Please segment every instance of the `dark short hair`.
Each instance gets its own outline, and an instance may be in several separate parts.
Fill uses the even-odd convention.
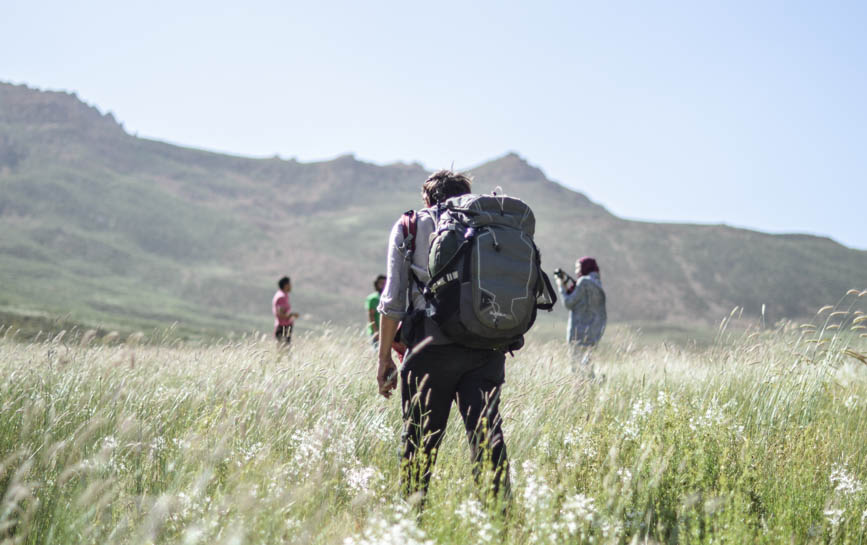
[[[379,274],[375,279],[373,283],[374,289],[375,289],[377,285],[380,280],[387,280],[387,278],[385,275]]]
[[[283,276],[278,282],[278,286],[281,290],[282,289],[288,284],[291,282],[289,277],[287,276]]]
[[[428,177],[424,183],[422,189],[422,195],[427,198],[430,205],[438,204],[452,197],[463,195],[471,192],[471,187],[472,179],[467,173],[456,173],[450,170],[444,169],[435,172]]]

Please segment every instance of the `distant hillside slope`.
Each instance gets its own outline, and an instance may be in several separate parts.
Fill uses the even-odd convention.
[[[420,165],[371,165],[347,156],[319,163],[237,157],[189,149],[131,136],[114,119],[83,103],[74,95],[0,83],[0,310],[67,314],[81,321],[142,327],[179,320],[187,327],[213,330],[267,328],[270,298],[276,278],[288,271],[294,279],[293,304],[315,323],[327,319],[344,325],[363,320],[362,301],[374,276],[383,270],[387,231],[402,211],[419,205],[420,185],[427,173]],[[617,218],[579,193],[555,183],[514,153],[472,169],[479,192],[498,187],[529,202],[537,215],[538,240],[546,269],[569,268],[579,255],[596,255],[601,265],[613,320],[714,323],[737,304],[756,314],[765,302],[769,318],[809,316],[820,306],[834,301],[849,288],[867,288],[867,252],[852,250],[825,238],[800,235],[775,236],[729,227],[634,222]]]

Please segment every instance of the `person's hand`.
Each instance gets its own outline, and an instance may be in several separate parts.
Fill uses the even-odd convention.
[[[390,354],[386,356],[380,356],[377,374],[377,380],[380,394],[387,399],[391,397],[392,391],[397,387],[397,368],[394,363]]]
[[[300,317],[300,314],[297,312],[293,312],[289,314],[288,318],[291,319],[296,319]]]

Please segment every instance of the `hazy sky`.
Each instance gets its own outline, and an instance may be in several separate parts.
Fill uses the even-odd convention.
[[[806,232],[828,235],[845,244],[867,249],[867,2],[386,2],[117,2],[3,1],[0,22],[0,80],[74,91],[87,102],[114,113],[130,132],[175,143],[245,155],[327,159],[347,152],[373,162],[418,161],[430,168],[472,166],[514,150],[562,184],[580,190],[618,215],[632,218],[729,224],[776,232]]]

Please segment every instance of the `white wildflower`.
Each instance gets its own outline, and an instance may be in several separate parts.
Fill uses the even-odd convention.
[[[617,475],[620,479],[623,484],[626,485],[630,484],[632,480],[632,472],[627,468],[619,468],[617,471]]]
[[[280,470],[272,474],[266,488],[266,497],[276,498],[284,496],[287,491],[286,484],[291,476],[285,467]]]
[[[434,545],[434,541],[427,538],[425,532],[419,528],[415,522],[415,518],[396,511],[391,517],[380,517],[369,520],[367,525],[360,535],[348,537],[344,540],[344,545]]]
[[[550,526],[551,542],[572,541],[568,538],[579,538],[582,542],[588,540],[595,519],[597,514],[593,499],[583,494],[575,494],[567,497],[561,506],[558,518]]]
[[[480,501],[470,498],[460,503],[455,512],[458,517],[465,521],[473,523],[477,521],[486,519],[486,514],[483,510]]]
[[[697,431],[710,429],[718,427],[725,421],[725,416],[721,407],[720,407],[714,402],[706,409],[704,413],[690,418],[689,422],[689,426],[692,431]]]
[[[193,502],[191,498],[184,492],[179,492],[175,498],[175,504],[176,508],[170,517],[174,522],[179,522],[189,517],[191,513]]]
[[[537,475],[537,469],[534,462],[530,461],[526,461],[522,463],[521,469],[524,476],[524,489],[521,496],[526,509],[530,512],[534,514],[547,507],[551,499],[552,494],[552,490],[544,478],[544,477]]]
[[[671,395],[667,392],[663,390],[659,390],[657,394],[656,405],[660,408],[670,408],[674,414],[678,414],[678,407]]]
[[[831,526],[835,528],[839,526],[843,520],[843,515],[844,511],[841,509],[828,509],[824,511],[825,517]]]
[[[115,437],[111,436],[107,436],[103,440],[101,447],[101,454],[99,462],[93,461],[93,469],[104,469],[106,468],[116,474],[121,474],[127,472],[127,467],[122,458],[116,451],[119,445]]]
[[[257,442],[247,447],[243,447],[239,449],[239,453],[244,463],[248,463],[259,455],[259,454],[263,449],[264,445],[260,442]]]
[[[211,499],[209,496],[196,499],[182,491],[176,494],[172,505],[173,509],[170,517],[171,521],[180,522],[202,519],[210,506]]]
[[[592,523],[596,512],[593,498],[580,494],[575,494],[566,498],[561,508],[562,516],[562,520],[578,523]]]
[[[291,474],[302,480],[306,480],[314,469],[324,461],[327,453],[329,458],[340,460],[351,460],[355,458],[356,443],[351,424],[332,415],[328,415],[316,423],[312,428],[305,430],[296,430],[292,435],[290,440],[294,448],[294,453],[289,465]]]
[[[343,471],[344,478],[347,485],[352,491],[358,494],[363,493],[369,493],[372,485],[376,482],[382,480],[382,475],[377,468],[361,466],[359,467],[345,468]]]
[[[162,452],[167,447],[167,442],[164,437],[160,436],[156,436],[158,437],[153,438],[150,444],[150,449],[153,454],[158,454]]]
[[[863,485],[855,476],[849,473],[844,465],[840,464],[834,464],[829,479],[831,483],[834,487],[835,491],[847,495],[857,494],[863,490]]]
[[[456,508],[456,515],[470,525],[476,538],[476,543],[490,543],[494,537],[494,529],[486,512],[484,511],[480,502],[474,499],[466,499]]]
[[[206,536],[205,529],[200,526],[197,525],[188,527],[184,532],[183,537],[183,545],[192,545],[200,543]]]
[[[652,414],[654,407],[652,402],[648,400],[638,400],[634,402],[631,411],[631,416],[634,418],[644,418]]]
[[[622,429],[624,437],[629,440],[636,440],[640,434],[641,427],[645,419],[652,414],[654,407],[653,403],[648,400],[643,400],[639,399],[633,403],[627,421],[622,425]]]
[[[597,524],[603,538],[608,539],[622,536],[623,528],[622,522],[618,521],[613,522],[606,520],[600,520]]]
[[[85,472],[97,470],[101,469],[104,465],[104,464],[94,459],[83,459],[76,465],[76,469]]]
[[[375,418],[371,420],[368,426],[372,436],[382,441],[389,441],[394,439],[394,431],[386,423],[384,414],[380,414]]]
[[[315,428],[311,430],[298,430],[293,433],[290,440],[296,448],[290,464],[294,474],[303,479],[308,477],[313,467],[320,463],[323,458],[325,446],[325,438],[320,428]]]
[[[536,446],[536,448],[542,455],[546,457],[551,455],[551,443],[549,435],[543,435],[539,440]]]
[[[851,410],[855,409],[859,404],[859,398],[853,394],[854,395],[850,395],[844,402],[845,409]]]
[[[128,469],[125,462],[117,456],[113,455],[108,462],[108,468],[116,474],[120,474],[127,473]]]
[[[563,445],[569,447],[577,448],[576,452],[583,458],[592,459],[596,457],[598,453],[595,440],[588,432],[576,428],[566,433],[563,440]]]

